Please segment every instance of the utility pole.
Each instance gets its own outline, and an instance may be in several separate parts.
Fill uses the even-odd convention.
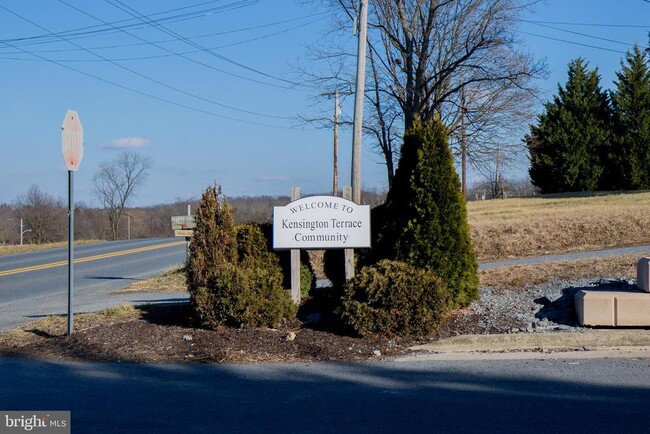
[[[338,90],[336,90],[335,93],[334,121],[334,127],[333,150],[333,196],[338,196],[338,134],[339,112],[339,97]]]
[[[362,133],[363,109],[365,82],[366,49],[367,39],[367,26],[368,0],[362,0],[360,2],[357,62],[354,114],[351,181],[352,179],[352,201],[358,204],[361,204],[361,153]]]

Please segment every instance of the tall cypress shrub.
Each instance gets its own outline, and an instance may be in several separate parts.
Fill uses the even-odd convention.
[[[416,121],[413,126],[405,135],[399,164],[386,202],[383,219],[385,221],[374,248],[377,257],[400,260],[419,268],[431,270],[444,279],[451,292],[452,306],[466,306],[478,296],[477,264],[470,239],[465,200],[461,192],[460,182],[454,167],[445,127],[438,119],[426,124]]]
[[[648,63],[648,54],[636,45],[632,51],[627,53],[625,57],[625,63],[621,62],[621,71],[617,72],[616,88],[612,95],[612,103],[614,111],[614,128],[616,140],[616,159],[621,169],[624,187],[628,189],[650,189],[650,130],[650,67]]]
[[[212,186],[205,190],[195,216],[196,226],[192,240],[189,247],[186,269],[187,282],[191,293],[200,287],[205,286],[212,273],[220,266],[227,263],[237,263],[237,248],[236,231],[231,207],[224,198],[220,187]]]
[[[600,79],[597,69],[589,70],[586,62],[579,58],[570,63],[568,69],[568,80],[565,87],[558,85],[558,93],[553,100],[545,105],[545,112],[539,116],[537,125],[531,127],[531,133],[525,137],[525,141],[530,155],[531,165],[529,172],[532,183],[546,193],[581,191],[621,188],[622,180],[615,161],[612,161],[612,112],[607,94],[600,86]]]

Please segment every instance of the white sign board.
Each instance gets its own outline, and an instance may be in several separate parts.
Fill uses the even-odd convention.
[[[366,205],[358,205],[351,201],[332,196],[313,196],[294,201],[283,207],[274,207],[273,220],[273,248],[278,249],[300,249],[365,248],[370,247],[370,208]]]
[[[196,227],[195,215],[186,215],[184,216],[171,216],[172,230],[190,230]]]
[[[68,171],[77,171],[83,156],[83,129],[77,112],[72,110],[68,110],[65,116],[62,126],[62,149],[63,155]]]

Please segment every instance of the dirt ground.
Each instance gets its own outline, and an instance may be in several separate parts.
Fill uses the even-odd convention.
[[[395,356],[408,353],[408,347],[429,341],[429,338],[409,337],[405,338],[381,336],[366,338],[356,338],[342,335],[330,330],[322,330],[297,320],[286,322],[276,329],[245,329],[223,328],[219,330],[208,330],[195,327],[190,319],[191,313],[188,304],[165,305],[134,308],[122,307],[119,314],[111,311],[99,314],[75,315],[75,330],[71,337],[66,336],[66,318],[60,317],[34,323],[0,336],[0,354],[6,356],[18,356],[52,360],[109,361],[144,363],[267,363],[327,361],[356,361]]]

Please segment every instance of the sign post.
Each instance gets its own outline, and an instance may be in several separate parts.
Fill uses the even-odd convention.
[[[83,129],[76,111],[68,110],[65,116],[62,126],[62,149],[63,155],[68,171],[68,222],[69,226],[68,237],[68,322],[67,335],[71,336],[73,329],[73,284],[74,250],[73,246],[74,238],[74,203],[73,196],[74,174],[78,169],[80,163],[83,156]]]
[[[299,305],[301,296],[300,281],[300,249],[290,249],[290,260],[291,294],[292,301],[297,305]],[[293,187],[292,189],[291,198],[292,202],[300,199],[300,187]]]

